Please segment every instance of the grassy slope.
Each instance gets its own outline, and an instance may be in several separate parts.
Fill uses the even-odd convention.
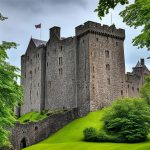
[[[93,127],[99,128],[101,125],[100,121],[99,121],[102,116],[103,111],[96,111],[98,112],[93,112],[88,114],[87,116],[76,120],[72,122],[56,133],[51,136],[47,139],[35,145],[29,147],[23,150],[130,150],[150,150],[150,141],[144,142],[145,143],[131,144],[118,143],[120,144],[112,143],[96,143],[84,142],[83,139],[83,130],[84,128],[92,126]]]

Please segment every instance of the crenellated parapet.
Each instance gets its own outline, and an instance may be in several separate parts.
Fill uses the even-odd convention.
[[[102,25],[99,23],[94,22],[90,21],[86,22],[82,25],[76,27],[76,36],[81,36],[86,34],[89,33],[100,35],[110,37],[119,39],[124,40],[125,38],[125,30],[123,29],[118,29],[114,26],[116,25],[107,26],[109,25]]]

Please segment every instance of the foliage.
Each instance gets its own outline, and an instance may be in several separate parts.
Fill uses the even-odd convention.
[[[131,4],[126,7],[120,14],[123,19],[123,23],[124,21],[128,26],[136,28],[138,27],[142,27],[143,28],[140,34],[133,39],[133,42],[134,46],[138,46],[138,48],[148,47],[147,48],[149,51],[150,49],[150,0],[135,0],[134,4]],[[129,3],[129,0],[99,0],[99,3],[97,9],[94,11],[98,12],[98,17],[99,15],[100,19],[106,15],[104,14],[108,14],[110,9],[114,9],[118,4],[124,5]]]
[[[84,129],[84,131],[83,132],[85,141],[87,141],[96,142],[97,140],[97,130],[95,128],[92,127]]]
[[[103,128],[106,133],[110,135],[114,135],[118,136],[121,142],[139,142],[143,141],[147,139],[150,128],[150,109],[146,102],[142,99],[136,98],[127,98],[119,100],[118,100],[113,103],[112,106],[105,110],[104,117],[103,115],[104,128]]]
[[[150,76],[146,76],[145,79],[145,83],[144,84],[140,90],[141,97],[145,99],[148,104],[150,105]]]
[[[9,18],[5,17],[0,13],[0,20],[2,20],[2,21],[6,19],[7,19]]]
[[[9,144],[9,137],[8,139],[9,133],[8,128],[12,126],[15,122],[15,118],[13,112],[14,108],[21,102],[22,96],[22,88],[18,85],[17,80],[18,76],[19,77],[18,73],[19,69],[16,67],[11,65],[6,61],[8,58],[7,54],[7,50],[11,48],[16,48],[16,43],[12,42],[2,42],[0,45],[0,147],[4,146]],[[0,20],[4,20],[6,18],[1,18],[1,16],[0,15]]]

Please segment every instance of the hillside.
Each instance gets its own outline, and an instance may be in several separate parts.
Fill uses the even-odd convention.
[[[63,150],[61,149],[68,150],[129,150],[127,149],[136,150],[150,150],[150,140],[142,143],[133,144],[115,143],[96,143],[84,142],[83,139],[83,129],[87,127],[94,127],[99,128],[102,124],[100,121],[101,116],[102,118],[103,111],[96,111],[98,112],[93,112],[82,118],[78,119],[75,120],[60,130],[56,133],[51,136],[47,139],[37,144],[24,149],[25,150]]]

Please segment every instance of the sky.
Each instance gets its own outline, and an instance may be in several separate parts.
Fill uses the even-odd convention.
[[[147,60],[147,58],[150,54],[146,49],[139,49],[133,46],[132,41],[133,38],[140,33],[141,29],[140,28],[136,29],[128,27],[125,23],[123,23],[122,19],[119,15],[119,12],[124,9],[124,6],[119,5],[107,15],[106,15],[103,20],[98,19],[97,13],[93,11],[96,9],[98,4],[98,0],[0,0],[0,11],[3,15],[8,17],[8,19],[0,23],[0,43],[3,41],[11,41],[15,42],[19,44],[17,50],[12,49],[8,51],[9,59],[8,61],[12,64],[20,67],[20,57],[24,54],[26,50],[31,37],[39,39],[40,37],[40,29],[35,29],[35,25],[40,23],[42,24],[41,35],[42,40],[48,41],[49,37],[49,28],[56,26],[61,26],[61,36],[66,37],[75,36],[75,27],[89,20],[97,22],[103,24],[111,25],[111,12],[112,14],[112,21],[116,26],[117,28],[121,28],[125,29],[126,33],[126,37],[124,45],[125,45],[124,49],[125,57],[126,72],[132,71],[132,67],[134,67],[140,58],[145,58],[146,64],[149,69],[150,67],[150,60]],[[133,2],[133,0],[130,1]]]

